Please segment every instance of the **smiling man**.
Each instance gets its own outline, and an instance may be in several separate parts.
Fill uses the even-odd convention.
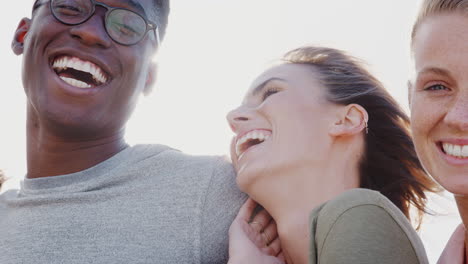
[[[15,33],[12,45],[13,51],[23,57],[23,84],[27,99],[27,174],[19,190],[9,190],[0,196],[0,264],[25,263],[227,263],[227,230],[245,197],[235,186],[235,178],[232,166],[220,157],[192,157],[162,145],[128,146],[124,138],[124,128],[141,94],[148,93],[155,80],[152,58],[164,36],[169,10],[168,0],[39,0],[34,3],[32,18],[22,19]]]

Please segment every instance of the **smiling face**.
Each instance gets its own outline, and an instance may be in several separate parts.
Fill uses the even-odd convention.
[[[231,150],[233,162],[238,172],[238,183],[241,189],[246,190],[250,184],[264,176],[270,179],[276,175],[282,176],[282,171],[300,167],[323,163],[327,158],[331,141],[328,133],[335,111],[339,106],[328,102],[325,96],[326,88],[321,85],[317,78],[317,74],[312,66],[296,64],[283,64],[267,70],[254,81],[241,106],[229,113],[227,118],[230,125],[236,135]]]
[[[424,167],[441,185],[449,191],[456,194],[468,194],[468,48],[468,16],[455,13],[435,15],[426,18],[419,26],[413,42],[414,59],[416,76],[413,86],[410,91],[411,118],[414,141],[418,155]]]
[[[66,25],[58,21],[50,11],[49,1],[37,8],[31,21],[24,18],[18,29],[15,41],[18,41],[18,32],[25,31],[24,45],[21,50],[15,50],[16,53],[23,54],[23,84],[28,100],[28,117],[37,123],[53,127],[57,133],[71,134],[74,136],[98,138],[122,130],[136,104],[138,97],[148,86],[152,70],[151,59],[156,47],[154,34],[150,31],[142,41],[132,46],[123,46],[113,41],[106,32],[104,26],[105,8],[97,6],[94,16],[81,25]],[[126,0],[102,0],[105,5],[125,8],[142,13]],[[146,10],[154,10],[152,0],[138,0],[137,2]]]

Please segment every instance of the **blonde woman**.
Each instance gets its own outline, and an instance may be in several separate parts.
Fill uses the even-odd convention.
[[[455,231],[447,245],[438,263],[452,263],[456,264],[465,263],[468,250],[466,242],[467,235],[465,227],[468,223],[468,79],[468,0],[424,0],[417,20],[414,26],[412,36],[412,54],[414,61],[414,70],[415,74],[409,90],[411,111],[411,119],[415,145],[419,157],[423,165],[436,181],[448,191],[454,194],[463,223]]]

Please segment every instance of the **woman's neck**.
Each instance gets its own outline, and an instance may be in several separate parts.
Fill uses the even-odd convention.
[[[336,165],[329,168],[323,168],[319,169],[308,166],[301,168],[297,166],[285,172],[278,172],[287,176],[281,177],[276,177],[271,175],[268,177],[264,177],[264,181],[258,183],[252,188],[254,191],[248,193],[270,213],[277,224],[283,252],[286,257],[287,263],[302,264],[308,263],[308,257],[310,236],[309,217],[312,210],[323,203],[335,197],[341,193],[349,189],[359,187],[359,182],[358,171],[355,167],[356,163],[340,161],[346,166],[340,167]]]
[[[460,215],[461,218],[464,226],[466,227],[464,228],[468,227],[468,196],[462,195],[455,195],[455,198]],[[468,255],[468,249],[467,244],[468,238],[468,234],[466,231],[465,233],[465,264],[466,262],[466,258]]]

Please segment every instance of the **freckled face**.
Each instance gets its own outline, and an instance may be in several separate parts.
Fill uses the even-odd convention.
[[[98,138],[122,130],[135,106],[139,96],[144,89],[155,47],[153,32],[149,32],[141,42],[132,46],[123,46],[113,41],[106,32],[104,26],[104,20],[106,9],[98,6],[93,16],[83,24],[77,25],[65,25],[55,19],[51,12],[48,1],[36,9],[24,42],[23,63],[23,82],[28,101],[28,115],[62,133],[70,134],[76,137]],[[138,13],[142,13],[124,0],[103,0],[102,2],[110,6],[126,8]],[[148,12],[153,12],[152,0],[138,0],[137,2]],[[63,81],[66,78],[80,76],[93,87],[80,83]],[[75,74],[77,69],[94,73],[94,81],[91,75]],[[65,62],[67,67],[53,67]]]
[[[426,19],[419,27],[413,43],[415,72],[416,74],[414,84],[410,91],[411,117],[413,135],[417,153],[426,170],[445,188],[452,193],[461,194],[468,194],[468,44],[468,16],[452,13],[450,14],[433,16]]]
[[[284,64],[272,68],[260,75],[253,83],[241,105],[229,113],[227,118],[231,127],[236,134],[231,150],[233,162],[238,172],[238,184],[245,192],[255,182],[266,176],[269,181],[275,177],[285,177],[284,171],[305,166],[318,165],[326,161],[331,142],[328,132],[333,118],[334,110],[337,106],[327,101],[325,93],[326,89],[318,80],[314,67],[296,64]]]

